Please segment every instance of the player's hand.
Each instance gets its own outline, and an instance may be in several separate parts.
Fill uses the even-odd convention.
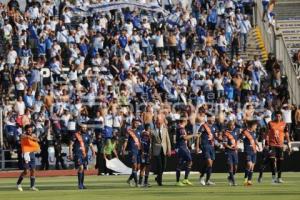
[[[168,157],[171,157],[172,154],[171,151],[168,151],[167,154]]]
[[[197,155],[198,154],[200,153],[200,148],[198,146],[195,150]]]
[[[95,157],[96,159],[96,155],[95,151],[92,155],[93,160]]]
[[[124,156],[125,158],[125,150],[123,149],[121,153],[123,158]]]
[[[69,155],[68,158],[69,160],[73,160],[73,155]]]

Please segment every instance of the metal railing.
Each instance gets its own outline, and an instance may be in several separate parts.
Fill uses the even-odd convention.
[[[274,26],[269,26],[269,22],[263,22],[262,18],[263,14],[263,9],[261,1],[256,0],[256,5],[255,9],[256,17],[256,25],[260,28],[265,47],[268,53],[273,53],[276,57],[279,62],[281,62],[283,69],[282,71],[285,76],[287,76],[289,88],[290,95],[290,99],[291,103],[296,103],[294,104],[300,105],[300,84],[297,78],[298,71],[296,69],[289,54],[283,38],[282,34],[277,34]]]
[[[277,59],[282,62],[284,75],[288,77],[287,81],[288,81],[291,103],[294,103],[298,105],[300,104],[300,83],[298,79],[297,78],[297,72],[293,62],[289,54],[285,43],[282,34],[278,34],[277,36],[276,34],[276,51]]]
[[[261,32],[261,35],[267,52],[270,53],[274,53],[275,55],[275,34],[274,27],[269,25],[266,19],[267,17],[266,15],[265,18],[266,22],[263,22],[263,9],[261,1],[256,0],[256,8],[255,6],[256,14],[256,25],[260,28]]]

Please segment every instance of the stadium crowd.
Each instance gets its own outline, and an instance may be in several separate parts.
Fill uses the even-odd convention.
[[[54,145],[57,159],[64,166],[62,159],[61,146],[70,142],[71,136],[77,129],[77,124],[87,124],[89,132],[98,148],[102,150],[106,140],[112,138],[121,144],[126,136],[126,130],[133,118],[139,118],[141,125],[148,125],[153,129],[157,115],[163,116],[168,127],[173,150],[175,146],[175,129],[180,116],[185,115],[188,119],[187,134],[195,134],[197,130],[206,120],[207,113],[211,113],[215,118],[215,126],[220,136],[227,121],[235,121],[238,127],[243,128],[245,120],[258,119],[261,133],[265,131],[267,124],[272,118],[274,110],[282,110],[283,120],[288,124],[292,140],[300,140],[300,107],[288,104],[289,98],[287,79],[282,76],[281,67],[274,56],[270,54],[264,66],[258,56],[245,60],[240,56],[247,48],[247,37],[252,27],[251,20],[253,2],[248,0],[235,1],[231,0],[193,0],[190,9],[184,8],[182,4],[165,6],[179,18],[174,22],[165,21],[161,14],[137,9],[125,9],[99,13],[92,16],[76,16],[68,6],[72,4],[79,6],[103,2],[99,0],[61,0],[59,6],[51,0],[42,1],[26,0],[26,12],[20,12],[18,0],[10,0],[7,5],[0,4],[0,30],[3,55],[0,59],[1,90],[2,106],[4,117],[4,129],[6,149],[19,149],[19,136],[27,124],[35,125],[35,132],[40,139],[42,154],[47,155],[47,150],[50,145]],[[189,145],[191,149],[195,141],[191,140]],[[45,164],[44,169],[50,167]]]

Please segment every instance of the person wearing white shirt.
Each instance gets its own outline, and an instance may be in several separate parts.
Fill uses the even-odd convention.
[[[17,96],[22,96],[23,98],[24,94],[24,90],[26,89],[27,81],[27,80],[22,71],[20,71],[15,79],[16,85]]]
[[[164,46],[164,38],[160,31],[158,30],[156,34],[153,37],[155,45],[155,52],[157,58],[158,56],[158,55],[162,53]]]
[[[4,26],[2,27],[4,34],[4,36],[6,40],[10,40],[12,35],[12,30],[13,30],[11,25],[8,23],[8,19],[5,19],[4,22]]]
[[[7,63],[10,69],[11,68],[14,66],[14,65],[18,56],[17,53],[13,48],[13,46],[11,46],[9,51],[7,55]]]
[[[241,44],[242,42],[241,46],[243,47],[244,51],[246,51],[247,45],[247,37],[249,32],[252,27],[247,15],[244,15],[244,19],[240,21],[239,28],[240,26],[240,30]]]
[[[226,31],[222,30],[220,35],[218,37],[217,41],[217,45],[219,49],[219,52],[224,53],[226,52],[227,44],[228,44],[225,36],[225,32]]]
[[[30,19],[34,20],[40,17],[39,9],[37,5],[33,5],[35,6],[30,7],[28,11]]]
[[[292,120],[292,110],[290,105],[286,104],[284,105],[283,106],[281,110],[282,114],[282,118],[285,123],[287,124],[288,128],[288,130],[291,130]]]
[[[220,98],[224,96],[224,91],[223,82],[223,78],[221,74],[219,73],[217,76],[217,78],[215,78],[214,83],[215,88],[217,92],[217,98]]]
[[[23,98],[24,97],[20,96],[19,95],[18,100],[15,104],[14,107],[14,109],[18,115],[23,115],[25,114],[25,110],[26,108],[25,104],[23,100]]]

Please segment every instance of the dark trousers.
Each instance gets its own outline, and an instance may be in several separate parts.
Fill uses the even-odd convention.
[[[157,182],[162,183],[162,177],[164,170],[165,172],[166,164],[166,154],[165,156],[162,148],[161,151],[161,152],[159,156],[155,156],[155,157],[157,164],[156,172],[157,176]]]

